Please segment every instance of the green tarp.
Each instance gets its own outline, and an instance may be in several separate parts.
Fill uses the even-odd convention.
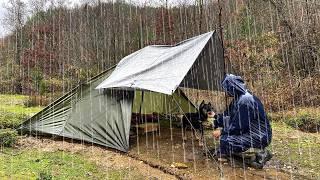
[[[223,77],[223,49],[216,32],[210,32],[189,39],[172,46],[148,46],[123,58],[118,65],[104,72],[85,83],[80,85],[48,106],[37,114],[20,125],[21,130],[38,134],[43,133],[67,137],[86,141],[117,149],[126,152],[129,148],[129,135],[132,113],[153,114],[151,113],[168,114],[180,114],[197,111],[195,107],[178,87],[186,87],[207,90],[213,90],[222,89],[217,86]],[[98,89],[95,88],[99,85]]]
[[[111,69],[99,75],[86,83],[80,85],[48,106],[40,112],[25,122],[20,127],[21,130],[38,134],[50,134],[91,142],[122,151],[127,152],[129,148],[129,133],[130,129],[132,112],[139,113],[141,107],[142,114],[162,113],[167,114],[172,113],[195,112],[196,108],[193,105],[186,97],[180,89],[175,92],[172,96],[148,91],[144,91],[143,103],[141,103],[142,99],[142,91],[128,91],[117,89],[110,89],[96,90],[95,87],[110,75],[114,68]],[[182,110],[178,107],[182,107]]]
[[[185,112],[196,112],[196,108],[194,106],[188,99],[180,89],[176,89],[178,90],[172,95],[168,95],[154,92],[150,91],[144,91],[143,99],[143,103],[142,100],[142,91],[135,91],[135,93],[132,112],[136,113],[140,113],[140,107],[141,105],[141,113],[146,114],[158,113],[169,114],[182,114]]]

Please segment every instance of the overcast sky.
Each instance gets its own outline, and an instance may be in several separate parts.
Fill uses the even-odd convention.
[[[9,0],[0,0],[0,37],[2,37],[7,34],[9,32],[3,21],[4,18],[6,13],[6,9],[4,8],[5,7]],[[141,5],[141,4],[145,4],[146,2],[149,4],[159,5],[164,2],[166,1],[164,0],[127,0],[125,1],[130,2]],[[79,5],[84,2],[89,2],[94,0],[52,0],[55,1],[60,1],[64,2],[67,6],[72,7],[77,4],[78,5]],[[180,2],[187,1],[185,0],[169,0],[169,4],[177,4]],[[26,3],[31,0],[21,0]],[[193,0],[187,0],[188,3],[195,1]],[[107,0],[100,0],[103,1],[109,1]],[[48,1],[53,1],[51,0],[50,0]]]
[[[6,9],[4,8],[8,3],[9,0],[0,0],[0,37],[2,37],[7,34],[8,34],[8,31],[6,26],[5,25],[4,20],[6,13]],[[76,4],[79,4],[85,0],[64,0],[65,1],[65,5],[66,3],[67,5],[72,7],[73,6]],[[27,4],[29,0],[20,0]],[[60,1],[64,1],[62,0],[60,0]],[[54,0],[57,1],[58,1],[58,0]],[[87,0],[89,1],[91,0]]]
[[[1,4],[0,5],[0,37],[2,37],[4,33],[5,28],[3,23],[3,19],[5,14],[5,9],[3,7],[5,3],[7,0],[0,0]]]

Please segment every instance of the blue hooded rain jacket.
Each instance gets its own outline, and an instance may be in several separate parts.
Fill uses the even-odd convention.
[[[259,99],[255,96],[250,93],[246,87],[244,82],[241,77],[230,74],[225,77],[222,83],[222,87],[228,94],[234,98],[226,111],[222,114],[218,114],[214,123],[214,128],[223,127],[221,134],[220,141],[220,148],[219,150],[221,154],[230,155],[230,154],[243,152],[250,148],[256,148],[263,149],[270,144],[272,136],[272,132],[270,124],[265,112],[263,105]]]

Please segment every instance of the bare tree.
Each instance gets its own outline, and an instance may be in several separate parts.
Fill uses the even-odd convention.
[[[23,38],[23,31],[22,29],[25,22],[26,14],[26,7],[25,3],[20,0],[9,0],[8,4],[5,7],[7,11],[6,15],[5,16],[5,22],[10,30],[12,30],[10,31],[16,35],[14,36],[13,36],[15,47],[15,51],[14,60],[19,70],[19,75],[15,82],[14,81],[15,91],[17,93],[21,93],[22,91],[21,81],[22,76],[21,67],[20,69],[21,61],[22,50]]]
[[[8,0],[10,1],[6,4],[4,6],[7,12],[6,12],[4,20],[6,24],[11,31],[21,30],[22,27],[24,23],[26,15],[26,7],[25,3],[20,0]]]
[[[35,13],[45,10],[45,8],[49,1],[47,0],[29,0],[28,3],[31,10],[31,13]]]

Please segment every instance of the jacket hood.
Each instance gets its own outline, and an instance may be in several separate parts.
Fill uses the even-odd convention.
[[[223,89],[230,95],[232,96],[244,94],[247,92],[247,89],[245,84],[243,80],[240,76],[238,76],[231,74],[226,74],[225,78],[224,79],[221,84]]]

